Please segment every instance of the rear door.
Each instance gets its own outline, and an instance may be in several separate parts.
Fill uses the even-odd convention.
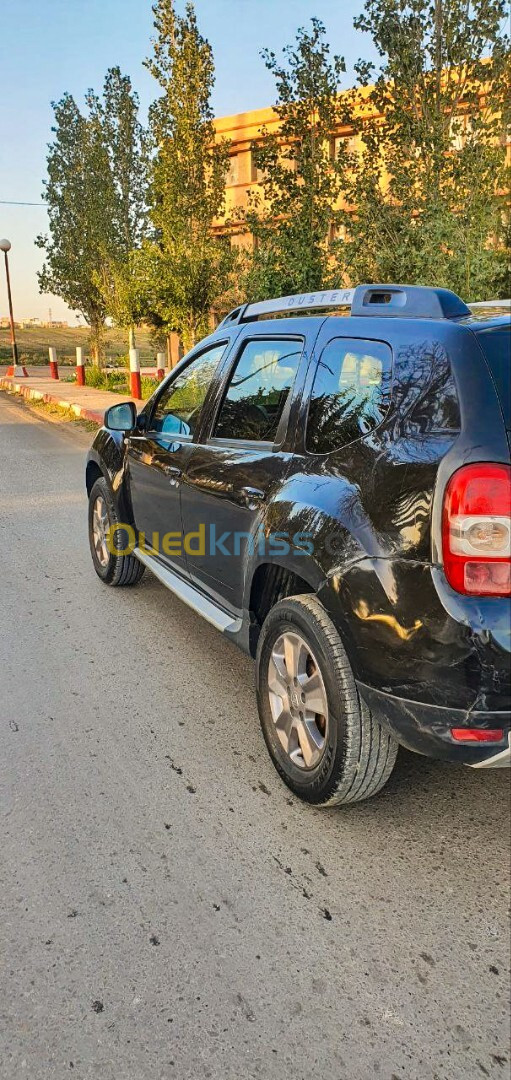
[[[346,553],[356,551],[354,536],[362,549],[371,554],[385,553],[387,542],[389,507],[392,497],[389,463],[389,439],[384,433],[387,423],[391,422],[391,395],[393,364],[393,352],[388,341],[380,339],[378,333],[357,336],[359,319],[327,320],[317,341],[313,360],[307,373],[297,434],[297,452],[301,454],[301,472],[297,499],[319,508],[314,524],[316,562],[327,573],[337,559],[340,566]],[[290,481],[290,498],[294,488]],[[362,320],[367,325],[373,320]]]

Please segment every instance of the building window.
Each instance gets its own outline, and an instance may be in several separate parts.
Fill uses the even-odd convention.
[[[331,138],[330,143],[330,154],[331,160],[336,161],[340,154],[346,151],[350,154],[358,153],[359,145],[358,135],[343,135],[341,136],[336,136]]]
[[[477,140],[477,126],[475,117],[469,114],[455,116],[450,119],[449,130],[452,148],[459,152],[464,149],[467,143],[473,142]]]
[[[234,154],[230,156],[229,169],[227,175],[226,183],[229,186],[239,183],[239,154]]]
[[[346,227],[344,224],[340,224],[330,223],[328,231],[328,241],[330,245],[337,241],[346,241]]]
[[[250,150],[250,179],[252,183],[259,183],[263,180],[264,171],[260,168],[257,167],[256,163],[254,150]]]

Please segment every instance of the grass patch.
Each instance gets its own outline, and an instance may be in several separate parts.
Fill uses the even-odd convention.
[[[105,370],[101,370],[96,367],[87,367],[85,370],[85,380],[88,387],[125,395],[131,396],[129,372],[120,371],[116,372]],[[159,381],[155,378],[146,376],[142,376],[141,381],[141,387],[142,399],[147,400],[159,385]]]
[[[48,346],[54,346],[57,350],[58,364],[74,366],[76,362],[76,346],[84,347],[86,358],[90,356],[89,345],[89,329],[85,327],[53,328],[34,327],[25,329],[16,328],[16,337],[21,362],[37,365],[48,365]],[[115,328],[105,329],[104,346],[105,360],[124,362],[127,355],[127,339],[126,332]],[[150,340],[150,331],[139,329],[136,336],[141,362],[145,366],[154,365],[156,351]],[[12,355],[10,341],[10,331],[6,328],[0,328],[0,363],[10,363]]]

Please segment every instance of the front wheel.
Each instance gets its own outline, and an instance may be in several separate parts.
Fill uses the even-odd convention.
[[[139,582],[144,572],[145,566],[133,555],[116,555],[110,548],[121,550],[126,543],[125,530],[112,531],[114,527],[119,524],[115,506],[106,480],[102,477],[96,480],[90,493],[88,521],[89,541],[93,564],[97,574],[104,583],[114,586],[132,586]],[[109,542],[111,536],[113,544]]]
[[[396,760],[398,745],[373,716],[359,696],[350,663],[336,629],[323,606],[314,595],[305,594],[280,601],[272,608],[263,625],[258,644],[256,666],[258,707],[264,737],[275,767],[289,788],[297,795],[308,802],[324,806],[343,805],[366,799],[378,792],[388,780]]]

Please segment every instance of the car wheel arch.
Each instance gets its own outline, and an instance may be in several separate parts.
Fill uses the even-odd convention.
[[[89,497],[95,483],[99,478],[104,477],[108,483],[108,478],[98,463],[94,460],[88,460],[86,468],[86,488],[87,494]]]
[[[316,593],[319,582],[313,581],[310,574],[302,575],[285,563],[274,560],[267,562],[262,562],[257,565],[251,578],[248,593],[248,602],[247,606],[256,624],[261,627],[267,615],[273,606],[280,600],[286,597],[306,593]]]

